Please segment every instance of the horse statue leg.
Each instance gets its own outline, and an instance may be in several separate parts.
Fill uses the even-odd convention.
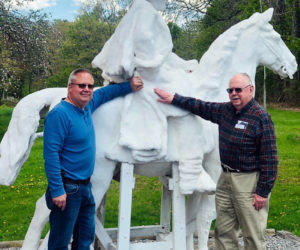
[[[208,240],[211,223],[214,217],[215,212],[214,205],[215,207],[214,200],[214,195],[210,195],[205,193],[196,192],[189,196],[187,203],[187,215],[186,213],[187,221],[187,250],[194,250],[194,233],[197,229],[198,237],[198,250],[208,250]]]
[[[36,207],[33,218],[32,219],[26,234],[25,237],[21,250],[31,250],[38,249],[42,232],[46,223],[48,222],[49,218],[50,211],[47,207],[45,199],[45,195],[41,196],[36,203]]]
[[[111,161],[107,159],[103,156],[104,157],[98,157],[96,158],[95,169],[91,179],[92,185],[92,190],[94,197],[96,206],[96,210],[97,210],[99,206],[111,183],[116,165],[116,162]],[[96,235],[101,242],[105,249],[109,249],[109,245],[112,243],[111,240],[106,233],[104,227],[104,225],[102,224],[97,216],[95,216],[96,234]]]
[[[198,250],[207,250],[208,248],[207,243],[212,220],[215,218],[215,196],[211,194],[207,193],[199,192],[195,192],[188,197],[186,214],[187,222],[187,250],[193,250],[194,248],[193,234],[197,229],[198,235]],[[213,124],[207,123],[206,125],[206,121],[197,118],[202,126],[200,132],[202,131],[201,135],[203,136],[202,140],[206,143],[202,144],[203,148],[209,144],[212,145],[206,148],[203,157],[203,167],[214,183],[217,183],[219,177],[220,171],[220,164],[218,146],[218,142],[217,133],[213,133],[215,129]]]
[[[198,205],[197,213],[196,218],[197,218],[196,225],[197,223],[198,241],[198,249],[204,250],[208,249],[207,243],[212,220],[216,218],[215,195],[210,195],[202,194],[201,200]],[[221,165],[219,157],[219,153],[217,127],[213,125],[212,130],[215,129],[215,133],[213,133],[215,144],[213,151],[205,155],[204,160],[204,167],[215,183],[217,183],[221,172]]]

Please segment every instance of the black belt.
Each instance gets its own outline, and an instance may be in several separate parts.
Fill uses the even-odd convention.
[[[64,177],[62,178],[63,182],[64,183],[68,183],[79,184],[77,185],[81,184],[88,185],[90,182],[90,177],[84,180],[75,180]]]
[[[224,172],[232,172],[236,173],[241,172],[240,170],[231,168],[231,167],[225,164],[221,163],[222,168]]]

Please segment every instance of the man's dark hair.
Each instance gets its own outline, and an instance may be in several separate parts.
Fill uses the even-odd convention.
[[[68,81],[67,86],[69,86],[69,84],[73,82],[75,78],[75,76],[79,73],[85,72],[90,74],[92,77],[92,73],[87,69],[83,68],[79,68],[74,70],[70,73],[70,75]]]

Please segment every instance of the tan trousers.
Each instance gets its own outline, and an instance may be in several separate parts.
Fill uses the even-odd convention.
[[[259,172],[245,173],[226,173],[222,172],[217,185],[216,198],[216,202],[217,216],[215,228],[215,250],[238,250],[238,239],[239,229],[241,226],[244,242],[245,250],[266,250],[266,245],[264,235],[267,224],[269,201],[265,207],[258,211],[252,205],[257,183],[259,176]]]

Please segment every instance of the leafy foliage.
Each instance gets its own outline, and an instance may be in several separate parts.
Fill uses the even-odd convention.
[[[66,86],[69,73],[75,68],[82,68],[82,67],[90,69],[94,76],[96,84],[102,82],[101,73],[100,71],[92,68],[91,63],[93,59],[100,51],[106,42],[114,32],[117,24],[124,13],[124,9],[120,10],[116,10],[113,5],[109,10],[105,9],[102,2],[98,2],[94,7],[84,6],[74,22],[61,24],[61,22],[56,23],[56,27],[62,31],[63,28],[64,32],[64,39],[61,47],[57,49],[57,66],[55,71],[51,77],[47,81],[47,87],[61,86],[65,87]]]
[[[11,8],[13,1],[11,0],[5,0],[0,2],[0,45],[1,43],[0,55],[1,59],[0,63],[1,81],[0,93],[6,92],[6,94],[14,95],[16,97],[22,97],[23,93],[23,88],[26,83],[28,86],[28,92],[31,92],[32,85],[34,81],[42,81],[42,79],[49,76],[50,74],[51,63],[50,56],[52,54],[51,47],[49,43],[49,37],[55,33],[51,24],[47,20],[45,15],[42,15],[38,12],[31,11],[27,16],[23,15],[16,10]]]
[[[47,87],[65,87],[69,74],[74,68],[85,67],[91,70],[97,83],[102,83],[101,70],[92,69],[91,64],[92,59],[99,53],[105,42],[109,39],[121,18],[126,12],[131,0],[96,0],[90,1],[80,9],[80,13],[75,20],[71,22],[59,20],[49,22],[46,16],[36,12],[31,12],[25,16],[11,8],[12,0],[2,0],[0,6],[0,96],[12,96],[19,98],[36,90]],[[298,0],[288,0],[284,1],[272,0],[196,0],[190,1],[174,0],[168,3],[167,11],[162,14],[168,20],[173,20],[168,23],[173,40],[173,52],[185,59],[200,59],[214,40],[227,29],[238,22],[249,17],[255,12],[263,11],[270,7],[275,8],[272,23],[276,31],[278,31],[289,48],[299,61],[300,55],[300,9]],[[282,80],[271,72],[267,71],[267,78],[266,82],[268,102],[280,102],[295,106],[300,106],[300,74],[296,72],[294,80]],[[264,70],[259,68],[256,77],[256,99],[262,102]],[[25,2],[18,0],[19,5]]]

